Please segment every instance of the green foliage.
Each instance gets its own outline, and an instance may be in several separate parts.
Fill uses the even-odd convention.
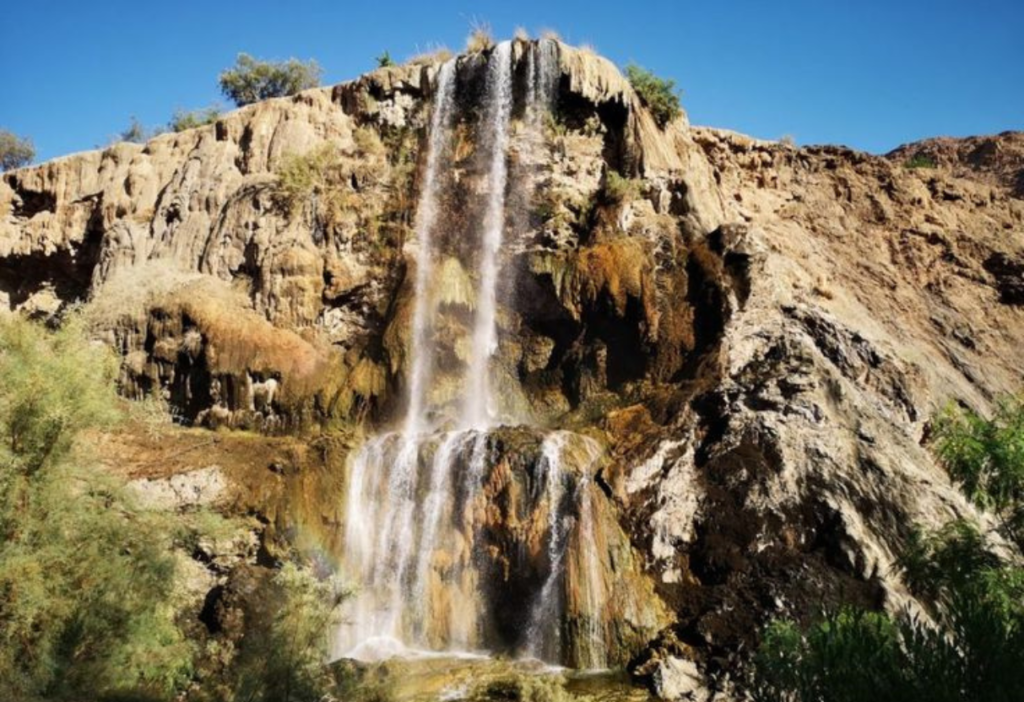
[[[235,66],[222,72],[219,77],[219,85],[224,95],[238,106],[242,106],[266,99],[287,96],[319,85],[322,72],[321,67],[314,61],[302,62],[293,58],[283,62],[270,62],[258,60],[242,52],[237,58]]]
[[[659,78],[651,72],[635,64],[629,64],[626,68],[626,74],[629,81],[641,99],[651,112],[659,126],[664,127],[681,114],[680,91],[676,89],[675,80]]]
[[[189,111],[176,110],[168,126],[171,131],[179,132],[198,127],[213,124],[219,119],[221,112],[219,108],[215,107],[210,107],[202,109]]]
[[[1002,533],[1024,551],[1024,402],[1020,399],[1007,399],[1000,402],[992,419],[986,419],[973,412],[950,407],[935,422],[935,449],[938,457],[952,478],[960,483],[967,496],[980,508],[990,510],[1000,519]]]
[[[382,54],[376,57],[376,63],[379,68],[394,66],[395,64],[391,57],[389,52],[385,50]]]
[[[286,213],[293,214],[313,198],[325,200],[338,193],[344,178],[341,152],[332,144],[326,144],[301,155],[287,155],[276,172],[278,177],[276,196],[277,203]]]
[[[328,635],[337,618],[337,608],[347,594],[332,580],[318,580],[308,571],[288,563],[273,577],[269,590],[258,599],[259,608],[247,612],[248,625],[238,663],[238,682],[235,699],[250,702],[319,702],[334,682],[324,664],[328,650]]]
[[[0,321],[0,475],[0,697],[7,699],[84,699],[123,691],[168,699],[189,677],[193,650],[175,624],[171,590],[173,567],[158,521],[134,507],[117,480],[92,467],[77,442],[82,433],[116,421],[113,375],[115,367],[105,349],[87,342],[80,324],[73,320],[54,334],[21,319]]]
[[[22,167],[31,163],[35,157],[35,149],[30,139],[18,136],[9,131],[0,129],[0,171],[6,171]]]
[[[639,196],[642,185],[640,180],[628,178],[624,177],[616,171],[612,170],[608,170],[606,174],[602,192],[603,200],[609,204],[621,204],[632,200]]]
[[[847,608],[830,614],[803,633],[791,622],[774,622],[767,628],[754,663],[754,698],[760,702],[802,702],[862,700],[921,702],[972,702],[976,700],[1012,701],[1024,686],[1024,569],[1003,562],[986,549],[975,527],[956,521],[934,534],[915,533],[899,563],[909,585],[917,596],[933,600],[935,625],[906,612],[893,616]]]
[[[925,154],[918,153],[904,162],[904,167],[908,169],[918,169],[923,168],[932,169],[937,167],[936,161],[931,157]]]

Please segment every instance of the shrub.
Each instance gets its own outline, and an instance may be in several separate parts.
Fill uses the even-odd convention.
[[[31,163],[35,157],[35,149],[30,139],[18,136],[6,130],[0,130],[0,171],[6,171],[22,167]]]
[[[998,405],[992,419],[987,419],[971,411],[949,406],[939,417],[934,427],[936,453],[951,477],[961,485],[969,499],[981,508],[991,510],[999,518],[1001,532],[1024,552],[1024,402],[1020,399],[1004,399]]]
[[[302,702],[322,699],[333,683],[325,664],[329,646],[329,633],[337,619],[337,609],[347,594],[333,579],[319,580],[306,570],[287,562],[274,576],[267,592],[261,593],[246,616],[247,628],[239,658],[235,698],[252,702]]]
[[[893,616],[845,607],[803,631],[789,621],[775,621],[766,628],[754,665],[753,698],[758,702],[840,702],[866,700],[913,702],[972,702],[976,700],[1012,700],[1024,686],[1024,570],[1002,562],[982,547],[976,531],[962,523],[953,523],[938,533],[918,539],[905,556],[902,566],[916,595],[935,597],[934,625],[905,612]]]
[[[395,64],[391,57],[389,52],[386,49],[382,54],[376,57],[376,63],[379,68],[394,66]]]
[[[626,74],[629,81],[643,102],[651,112],[659,126],[663,128],[682,113],[680,102],[679,93],[675,86],[675,80],[659,78],[651,72],[635,64],[631,64],[626,67]]]
[[[918,153],[906,160],[904,164],[905,168],[910,169],[918,169],[923,168],[932,169],[937,167],[937,163],[932,157],[922,153]]]
[[[171,131],[178,132],[215,123],[219,118],[221,113],[220,109],[216,107],[210,107],[199,110],[186,111],[182,110],[176,110],[168,126]]]
[[[222,72],[219,77],[220,87],[224,95],[238,106],[242,106],[266,99],[287,96],[319,85],[322,69],[315,61],[302,62],[293,58],[283,62],[270,62],[258,60],[242,52],[237,58],[235,66]]]
[[[149,130],[143,126],[135,116],[132,116],[128,127],[117,135],[115,141],[141,144],[161,133],[160,129]]]
[[[190,675],[193,650],[176,626],[171,598],[173,562],[157,520],[135,508],[118,481],[89,464],[77,439],[88,429],[102,427],[117,419],[113,382],[114,366],[105,348],[88,343],[76,319],[54,334],[22,319],[0,321],[0,475],[0,695],[5,699],[80,699],[118,692],[168,697],[180,689]]]
[[[624,177],[614,170],[608,170],[606,174],[602,194],[604,201],[610,204],[621,204],[634,199],[639,195],[642,184],[639,180]]]
[[[280,207],[289,214],[294,214],[301,206],[312,198],[325,199],[336,193],[343,179],[341,153],[333,144],[326,144],[302,155],[291,154],[285,157],[276,171],[278,177],[277,200]]]

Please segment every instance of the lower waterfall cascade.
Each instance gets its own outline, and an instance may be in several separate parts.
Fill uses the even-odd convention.
[[[528,43],[499,42],[483,60],[483,103],[474,124],[459,106],[463,58],[446,61],[434,76],[434,96],[410,257],[415,268],[405,417],[398,429],[371,436],[349,458],[342,569],[355,588],[334,642],[335,656],[371,660],[405,651],[504,652],[583,669],[601,669],[624,663],[623,644],[654,628],[659,613],[643,611],[619,572],[630,559],[630,547],[596,479],[604,456],[601,444],[591,436],[536,427],[506,406],[491,377],[503,304],[501,279],[508,222],[506,192],[518,185],[509,174],[510,149],[543,149],[543,115],[554,107],[559,76],[557,42],[544,40]],[[451,344],[462,351],[455,373],[456,397],[438,390],[447,368],[442,368],[439,314],[460,314],[462,335]],[[479,195],[478,214],[464,232],[446,228],[446,191],[456,187],[475,187]],[[437,280],[452,264],[475,268],[473,298],[452,313]],[[457,129],[473,129],[477,178],[453,179],[452,143]],[[525,89],[516,92],[517,75],[525,77]],[[531,194],[537,185],[530,175],[525,186]]]

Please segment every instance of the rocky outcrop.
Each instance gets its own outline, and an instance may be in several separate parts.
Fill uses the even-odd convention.
[[[911,525],[937,525],[956,513],[977,516],[936,465],[925,445],[930,417],[950,399],[984,410],[994,399],[1021,387],[1016,352],[1024,342],[1024,205],[1019,188],[1019,134],[918,143],[881,158],[839,147],[796,148],[677,121],[660,129],[612,64],[589,53],[560,46],[556,103],[550,121],[531,124],[522,94],[514,97],[499,342],[494,373],[509,414],[595,437],[609,454],[595,477],[602,509],[630,544],[616,547],[655,611],[627,634],[667,626],[632,667],[665,696],[701,699],[736,670],[770,616],[808,617],[824,603],[846,600],[893,609],[909,598],[892,565]],[[384,68],[354,82],[247,107],[200,129],[69,157],[7,174],[0,181],[0,294],[6,307],[45,316],[82,299],[98,334],[122,354],[125,395],[165,394],[182,422],[318,435],[393,422],[401,415],[411,314],[412,223],[425,155],[422,147],[437,65]],[[463,101],[442,189],[445,259],[438,262],[437,376],[436,404],[441,421],[456,404],[473,295],[475,253],[470,243],[487,185],[473,130],[486,59],[459,57],[457,94]],[[481,505],[480,523],[494,567],[538,581],[547,566],[532,527],[549,519],[532,488],[536,462],[511,464],[494,451],[492,507]],[[338,529],[337,505],[309,486],[289,493],[320,530]],[[349,442],[320,466],[340,473]],[[935,168],[906,167],[917,153],[929,154]],[[495,579],[514,601],[516,579]],[[519,41],[513,59],[521,72],[527,48]]]

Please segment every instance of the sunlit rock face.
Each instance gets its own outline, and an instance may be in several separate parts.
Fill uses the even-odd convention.
[[[886,159],[835,147],[795,148],[676,121],[661,129],[612,63],[553,41],[516,41],[477,53],[378,70],[353,82],[251,106],[223,116],[215,125],[57,160],[0,177],[0,304],[44,319],[81,300],[94,330],[122,356],[121,385],[127,397],[165,396],[180,423],[301,436],[309,454],[266,478],[290,486],[292,526],[274,505],[276,532],[324,534],[323,558],[356,588],[334,653],[366,657],[411,649],[495,651],[583,668],[623,664],[665,689],[671,672],[696,687],[702,675],[734,671],[770,617],[804,617],[840,599],[894,609],[907,601],[892,561],[909,529],[971,512],[922,445],[933,412],[951,398],[983,411],[1001,393],[1019,391],[1024,215],[1018,184],[1020,134],[913,146]],[[902,160],[923,150],[935,156],[936,169],[905,169]]]

